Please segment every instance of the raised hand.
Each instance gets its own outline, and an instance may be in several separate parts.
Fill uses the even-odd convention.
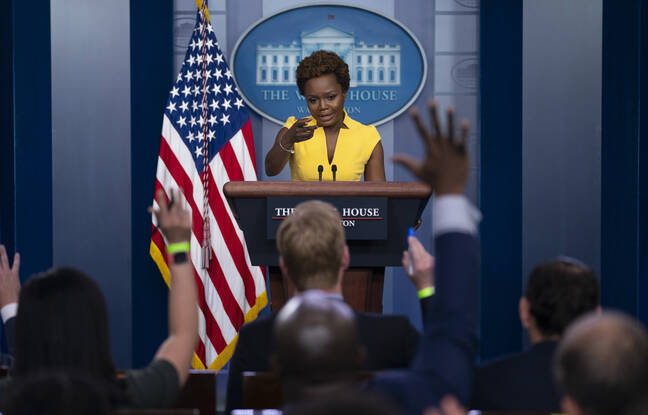
[[[417,290],[421,290],[425,288],[434,286],[434,257],[428,253],[418,239],[413,236],[408,237],[409,251],[411,254],[411,259],[408,251],[403,251],[402,264],[412,282]],[[412,262],[412,274],[409,273],[409,266],[411,260]]]
[[[0,308],[1,308],[8,304],[18,302],[20,290],[19,270],[20,266],[20,256],[17,252],[14,256],[12,267],[10,267],[9,261],[5,246],[0,244]]]
[[[426,146],[425,158],[421,162],[407,155],[399,154],[392,156],[393,161],[402,165],[414,174],[417,178],[431,186],[437,195],[448,194],[462,194],[467,180],[469,164],[466,146],[467,142],[469,123],[464,119],[461,124],[461,131],[459,139],[455,139],[454,122],[454,110],[451,106],[447,111],[447,133],[443,135],[438,117],[436,101],[431,100],[428,105],[433,127],[432,132],[424,125],[416,108],[410,109],[410,114],[417,127],[419,134],[424,141]]]
[[[306,125],[312,120],[312,117],[305,117],[296,121],[286,132],[282,138],[282,143],[285,147],[289,147],[298,142],[305,141],[313,137],[314,132],[317,127],[316,125],[310,126]]]
[[[155,210],[149,206],[149,212],[155,213],[159,229],[166,238],[168,244],[180,242],[190,242],[192,226],[190,212],[182,207],[179,198],[180,193],[176,190],[172,190],[170,196],[170,202],[167,201],[162,190],[158,190],[156,199],[158,203],[159,209]]]

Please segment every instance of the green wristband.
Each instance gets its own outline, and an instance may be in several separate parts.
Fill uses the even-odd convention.
[[[168,244],[166,248],[167,252],[167,253],[172,254],[183,252],[188,252],[190,249],[190,243],[188,242],[180,242],[176,243]]]
[[[433,286],[429,287],[427,287],[420,290],[419,290],[417,294],[419,299],[423,299],[431,296],[435,294],[435,287]]]

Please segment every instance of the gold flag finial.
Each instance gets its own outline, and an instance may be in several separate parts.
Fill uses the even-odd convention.
[[[210,22],[209,12],[205,2],[202,1],[204,0],[196,0],[196,4],[199,10],[204,10],[204,11],[207,23],[208,22]]]

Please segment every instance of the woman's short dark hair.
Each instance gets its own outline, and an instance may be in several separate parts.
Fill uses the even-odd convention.
[[[13,374],[17,377],[48,369],[70,369],[79,370],[96,378],[115,382],[116,373],[110,350],[110,343],[106,303],[98,286],[89,276],[78,270],[71,268],[54,268],[30,278],[21,290],[15,332],[15,358]]]
[[[348,91],[350,83],[350,78],[348,66],[338,55],[333,52],[321,50],[312,53],[311,55],[303,59],[299,64],[296,71],[297,85],[301,95],[305,94],[304,90],[306,82],[311,79],[319,77],[328,74],[334,74],[338,82],[341,86],[343,92]]]

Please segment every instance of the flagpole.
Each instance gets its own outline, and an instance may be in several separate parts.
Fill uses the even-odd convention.
[[[209,127],[207,118],[208,114],[207,65],[207,61],[206,57],[207,53],[207,27],[209,20],[207,1],[195,0],[200,10],[202,43],[201,48],[201,62],[202,60],[201,72],[203,84],[202,93],[202,103],[203,153],[203,170],[201,175],[203,188],[203,231],[202,254],[202,268],[208,270],[211,257],[210,240],[209,201]]]

